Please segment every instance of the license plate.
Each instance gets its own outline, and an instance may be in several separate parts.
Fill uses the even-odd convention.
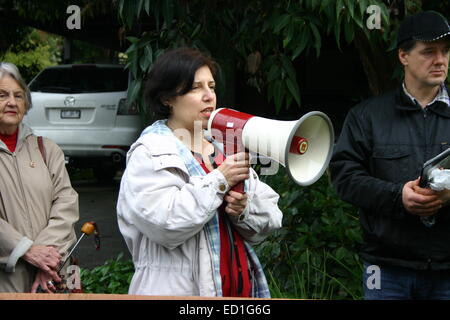
[[[80,119],[81,115],[81,110],[61,110],[61,119]]]

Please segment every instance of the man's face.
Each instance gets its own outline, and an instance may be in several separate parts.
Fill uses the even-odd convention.
[[[450,43],[447,39],[437,40],[439,41],[427,42],[418,41],[413,49],[408,52],[399,49],[399,58],[404,67],[405,73],[405,80],[416,87],[433,87],[441,85],[445,81],[448,72],[449,56],[449,51]]]

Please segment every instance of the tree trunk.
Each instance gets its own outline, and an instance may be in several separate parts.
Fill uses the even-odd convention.
[[[397,49],[391,52],[386,52],[386,49],[378,43],[370,43],[365,35],[362,31],[358,31],[355,35],[355,45],[358,51],[366,75],[369,83],[369,87],[373,95],[378,95],[394,88],[398,85],[398,80],[392,79],[393,70],[398,67]],[[416,13],[422,10],[422,0],[404,0],[403,3],[399,3],[397,8],[403,11],[405,15],[399,15],[404,17],[408,15]],[[391,13],[391,19],[395,19],[394,18]],[[379,32],[374,30],[370,32]]]
[[[392,78],[392,74],[398,60],[394,57],[397,56],[391,52],[386,52],[385,48],[380,47],[378,44],[371,44],[365,36],[363,32],[357,32],[355,36],[355,45],[360,57],[366,77],[367,77],[370,90],[373,95],[379,95],[387,91],[394,89],[398,84],[396,80]]]

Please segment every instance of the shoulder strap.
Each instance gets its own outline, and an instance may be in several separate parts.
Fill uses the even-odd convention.
[[[44,145],[42,136],[38,136],[37,139],[38,146],[44,162],[47,167],[46,156],[46,152],[45,147]]]

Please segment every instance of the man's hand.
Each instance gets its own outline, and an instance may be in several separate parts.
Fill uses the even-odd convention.
[[[429,194],[435,194],[438,198],[438,199],[442,201],[443,205],[441,206],[445,206],[449,204],[450,202],[450,190],[445,189],[440,191],[433,190],[428,188],[426,189],[418,187],[414,187],[414,191],[418,193],[426,195]]]
[[[225,195],[224,199],[227,203],[225,210],[226,213],[232,216],[239,216],[245,209],[247,205],[247,198],[248,200],[247,194],[241,194],[241,193],[230,190],[226,196]]]
[[[402,190],[402,199],[404,207],[409,213],[420,216],[429,216],[433,215],[443,206],[444,202],[444,195],[439,195],[437,191],[432,190],[419,187],[419,178],[415,180],[407,182],[404,186]]]

